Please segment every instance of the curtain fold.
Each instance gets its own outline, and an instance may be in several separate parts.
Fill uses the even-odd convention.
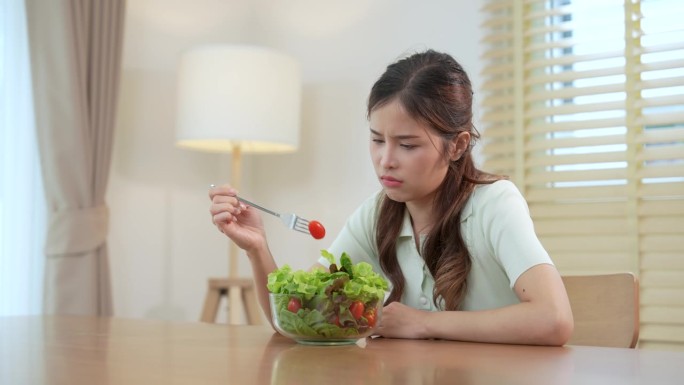
[[[105,198],[110,165],[121,67],[121,57],[124,23],[125,0],[64,0],[56,1],[26,0],[26,6],[36,114],[36,128],[40,151],[43,179],[47,203],[48,226],[45,247],[45,313],[107,315],[112,315],[112,301],[107,246],[107,235],[109,216]]]

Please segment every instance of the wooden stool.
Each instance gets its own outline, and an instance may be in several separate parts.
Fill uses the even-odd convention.
[[[249,325],[257,325],[262,323],[262,319],[261,312],[258,305],[254,285],[252,279],[244,278],[212,278],[208,280],[208,289],[201,317],[201,322],[215,323],[221,299],[224,295],[228,297],[229,311],[229,324],[235,325],[242,323],[243,315]]]

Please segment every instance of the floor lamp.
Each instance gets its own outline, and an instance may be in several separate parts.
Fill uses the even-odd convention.
[[[221,153],[232,152],[230,184],[239,190],[241,186],[241,162],[243,153],[271,153],[292,152],[297,149],[299,141],[301,82],[299,65],[292,57],[268,48],[249,45],[233,45],[211,44],[193,48],[182,55],[178,70],[176,143],[180,147],[196,150]],[[238,278],[238,248],[233,242],[229,242],[228,256],[229,260],[228,280],[223,280],[229,302],[229,323],[236,324],[240,322],[243,306],[248,306],[241,291],[253,289],[250,279]],[[211,293],[213,283],[210,279],[209,285]]]

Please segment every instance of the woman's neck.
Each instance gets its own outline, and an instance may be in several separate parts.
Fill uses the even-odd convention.
[[[433,209],[432,202],[426,203],[407,202],[406,205],[410,215],[414,236],[418,239],[420,235],[427,234],[430,230],[434,222]]]

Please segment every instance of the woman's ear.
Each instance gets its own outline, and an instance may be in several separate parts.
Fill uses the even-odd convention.
[[[469,132],[464,131],[459,133],[456,137],[452,139],[452,142],[450,146],[450,157],[451,161],[455,161],[459,160],[470,144],[471,136]]]

